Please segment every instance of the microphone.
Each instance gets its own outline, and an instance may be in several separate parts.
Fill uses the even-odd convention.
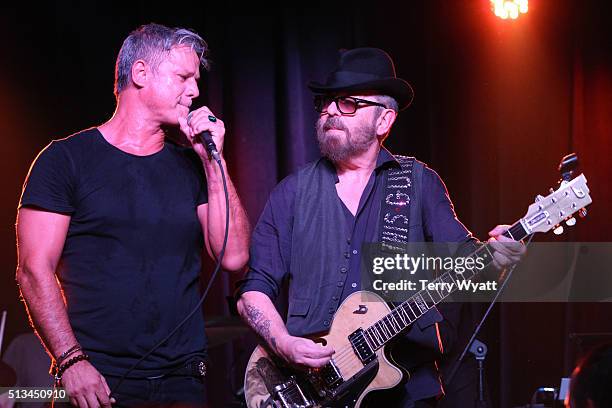
[[[207,151],[216,161],[220,161],[220,157],[215,144],[209,131],[206,130],[196,135],[199,140],[205,147]]]
[[[195,135],[196,137],[201,144],[203,144],[208,153],[218,162],[220,161],[220,157],[217,149],[212,137],[211,133],[207,130]],[[190,124],[191,117],[193,112],[189,112],[187,116],[187,124]]]

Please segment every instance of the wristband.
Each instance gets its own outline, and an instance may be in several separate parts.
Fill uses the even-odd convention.
[[[70,359],[66,362],[57,368],[56,372],[54,376],[54,380],[57,386],[60,386],[62,377],[66,370],[78,362],[85,360],[89,360],[89,356],[85,354],[82,354],[77,356]]]
[[[81,346],[77,343],[77,344],[73,346],[60,355],[56,360],[56,363],[58,366],[62,364],[67,358],[69,356],[73,354],[78,351],[82,350]]]

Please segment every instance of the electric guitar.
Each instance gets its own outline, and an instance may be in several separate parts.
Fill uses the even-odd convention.
[[[331,345],[336,352],[328,363],[319,369],[311,369],[305,372],[288,366],[262,346],[256,347],[249,360],[245,375],[244,390],[248,408],[359,407],[369,393],[394,387],[402,381],[403,371],[389,361],[384,348],[421,316],[452,293],[453,289],[423,289],[393,309],[377,294],[366,291],[355,292],[345,299],[336,312],[328,334],[313,340]],[[506,231],[504,235],[517,241],[537,232],[558,231],[563,220],[569,225],[575,224],[574,213],[579,212],[581,216],[586,215],[585,207],[592,202],[584,175],[571,179],[572,171],[565,171],[559,188],[545,197],[539,196],[534,204],[530,205],[526,214]],[[434,281],[456,284],[452,285],[438,285],[442,288],[457,288],[458,280],[469,280],[477,274],[472,270],[465,270],[460,274],[448,270]],[[492,249],[486,243],[471,255],[485,260],[485,266],[492,262]],[[575,155],[566,156],[560,167],[574,165],[576,161]]]

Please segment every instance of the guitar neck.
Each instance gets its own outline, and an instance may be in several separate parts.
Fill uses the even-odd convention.
[[[470,280],[480,272],[466,269],[460,274],[451,270],[444,273],[431,282],[438,283],[433,290],[423,289],[396,307],[387,315],[365,330],[365,335],[375,350],[379,349],[400,334],[414,322],[437,304],[449,296],[458,289],[457,281]],[[522,224],[523,220],[519,220],[501,235],[518,241],[525,238],[528,234]],[[493,261],[491,244],[486,243],[467,257],[482,259],[485,267]],[[450,287],[450,290],[444,289]]]

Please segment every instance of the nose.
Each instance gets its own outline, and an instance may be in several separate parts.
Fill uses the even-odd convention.
[[[193,99],[198,97],[199,95],[199,90],[197,82],[195,78],[191,77],[192,78],[189,78],[187,82],[185,95],[190,98]]]
[[[338,109],[336,102],[332,100],[327,107],[326,113],[330,116],[341,116],[341,112]]]

